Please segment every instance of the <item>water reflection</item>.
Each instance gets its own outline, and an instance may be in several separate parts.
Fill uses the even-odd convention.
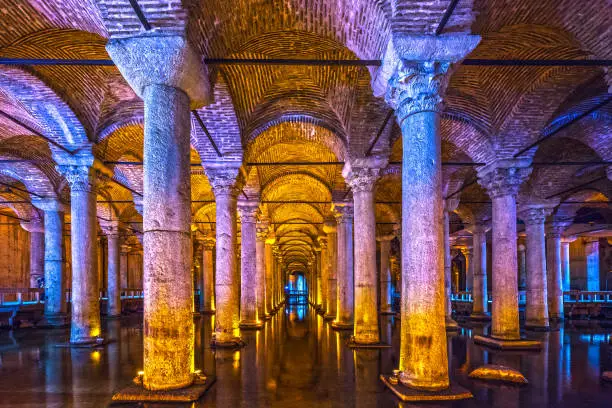
[[[394,347],[388,349],[352,350],[345,345],[351,332],[335,331],[306,305],[295,305],[276,315],[260,331],[243,331],[242,335],[248,346],[238,350],[210,349],[210,342],[214,326],[214,315],[196,318],[195,365],[209,376],[217,375],[217,381],[201,401],[193,404],[171,405],[163,404],[121,405],[125,407],[280,407],[410,407],[423,405],[401,403],[378,381],[379,373],[389,373],[398,363],[400,321],[391,316],[381,317],[381,338]],[[535,353],[504,353],[485,349],[471,341],[474,335],[487,333],[487,326],[466,323],[457,334],[448,337],[450,371],[454,380],[473,392],[475,399],[439,406],[474,407],[583,407],[594,408],[608,406],[612,396],[612,386],[600,383],[601,371],[612,369],[611,329],[591,324],[578,326],[568,324],[556,331],[528,334],[543,341],[543,350]],[[14,332],[0,331],[0,407],[103,407],[109,404],[112,393],[128,384],[137,371],[142,368],[142,321],[139,316],[105,322],[107,337],[118,340],[99,350],[56,348],[56,344],[65,340],[68,334],[66,330],[22,330]],[[486,363],[503,364],[520,370],[531,382],[523,387],[490,384],[469,379],[468,373]]]

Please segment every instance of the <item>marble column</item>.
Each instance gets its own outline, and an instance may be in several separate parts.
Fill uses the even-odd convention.
[[[353,329],[353,323],[354,294],[353,265],[353,208],[352,204],[344,203],[334,203],[333,209],[337,224],[337,263],[336,267],[337,275],[337,298],[336,317],[331,326],[338,329]]]
[[[52,326],[61,326],[66,324],[66,303],[64,298],[65,278],[65,264],[63,240],[64,218],[65,207],[58,199],[33,199],[32,202],[34,206],[44,211],[44,283],[45,295],[44,324]]]
[[[391,245],[391,241],[395,236],[390,234],[388,235],[380,235],[376,237],[380,244],[380,310],[381,314],[393,314],[392,302],[393,304],[392,295],[392,286],[393,284],[391,276],[391,271],[389,259]]]
[[[23,229],[29,232],[30,236],[30,267],[29,288],[39,288],[39,280],[44,277],[45,249],[44,220],[35,218],[28,222],[22,222],[21,225]]]
[[[258,329],[262,327],[262,323],[259,318],[258,311],[258,298],[257,294],[259,285],[257,272],[256,235],[256,219],[258,208],[258,201],[241,201],[238,202],[238,211],[240,215],[241,223],[241,284],[240,321],[239,325],[241,329]]]
[[[327,251],[328,259],[327,287],[326,304],[324,319],[328,320],[333,320],[336,318],[337,296],[337,233],[335,219],[326,219],[323,229],[328,238],[328,247]]]
[[[478,171],[479,182],[487,191],[492,200],[492,279],[493,309],[491,337],[500,340],[519,340],[520,336],[518,302],[517,251],[516,208],[516,198],[520,185],[529,175],[531,171],[529,159],[509,159],[492,162]]]
[[[120,264],[119,233],[119,221],[102,221],[100,226],[107,239],[107,299],[107,317],[112,318],[120,317],[121,313],[121,295]]]
[[[346,164],[343,170],[343,174],[353,193],[354,211],[354,241],[355,309],[354,342],[358,344],[380,344],[380,336],[378,320],[378,283],[376,259],[376,224],[374,200],[374,187],[381,168],[387,167],[387,159],[379,156],[370,156],[363,159],[354,159]]]
[[[314,258],[313,271],[314,271],[313,278],[312,287],[308,289],[313,291],[312,296],[312,306],[316,309],[318,309],[320,302],[319,304],[321,285],[321,247],[313,247]]]
[[[466,282],[465,291],[467,292],[471,292],[473,287],[473,248],[469,247],[463,251],[467,261]]]
[[[563,291],[571,291],[571,272],[570,245],[571,242],[575,241],[575,237],[565,237],[561,239],[561,252],[562,264],[563,286]]]
[[[130,247],[129,245],[120,245],[120,258],[119,265],[120,275],[120,285],[121,289],[129,288],[128,273],[128,259]]]
[[[273,233],[269,230],[265,243],[265,258],[264,262],[265,266],[266,304],[266,312],[270,315],[274,312],[275,306],[273,301],[274,281],[274,263],[273,246],[276,240]]]
[[[265,219],[262,218],[257,224],[256,237],[256,284],[257,306],[257,313],[260,320],[269,318],[269,312],[266,308],[266,278],[265,255],[265,243],[269,230],[269,222]]]
[[[522,244],[518,244],[518,280],[519,290],[524,290],[527,285],[527,265],[526,250],[526,246]]]
[[[205,169],[214,192],[216,205],[216,264],[215,287],[215,344],[220,346],[229,345],[235,345],[240,339],[239,327],[240,317],[239,311],[240,305],[239,291],[240,287],[240,276],[238,271],[236,251],[237,243],[237,228],[236,221],[238,188],[236,182],[239,173],[238,168],[224,168],[220,167]]]
[[[587,284],[586,291],[600,291],[599,251],[599,238],[589,238],[585,240],[586,271],[587,277]]]
[[[323,315],[326,311],[327,299],[327,293],[329,266],[328,244],[328,240],[327,236],[318,236],[318,242],[321,249],[320,257],[321,267],[319,299],[320,311]]]
[[[203,300],[202,305],[201,312],[208,314],[211,314],[215,312],[215,291],[213,250],[215,247],[216,239],[212,236],[206,236],[202,243],[202,249],[203,253],[201,271],[202,269],[202,286],[203,290],[202,295]]]
[[[473,286],[472,290],[473,308],[469,319],[476,320],[490,320],[490,316],[488,312],[488,294],[487,271],[487,255],[486,234],[489,228],[482,224],[475,224],[472,230],[473,238]]]
[[[179,35],[146,32],[132,37],[111,39],[105,47],[123,76],[144,102],[143,230],[144,266],[143,284],[144,294],[144,321],[143,386],[149,390],[171,390],[186,387],[193,383],[194,360],[193,283],[191,268],[192,261],[190,136],[191,126],[190,110],[198,108],[209,100],[210,90],[205,69],[200,58],[185,38]]]
[[[72,303],[70,343],[76,345],[94,343],[101,337],[100,311],[97,257],[96,187],[98,175],[98,169],[102,166],[96,161],[95,169],[93,156],[83,156],[79,162],[74,165],[65,165],[57,167],[66,178],[70,187],[71,209],[71,248],[72,270]]]
[[[546,261],[545,230],[544,223],[546,218],[553,209],[546,206],[538,204],[531,204],[520,207],[519,217],[524,221],[526,234],[527,278],[526,296],[525,317],[525,327],[530,328],[548,329],[549,325],[548,300],[548,289],[546,273]]]
[[[460,200],[454,198],[444,200],[444,228],[443,232],[444,236],[444,270],[445,292],[445,323],[447,330],[458,330],[458,323],[452,318],[452,304],[451,297],[452,289],[451,276],[452,262],[450,236],[450,214],[457,209]]]
[[[548,301],[549,315],[550,319],[560,320],[564,319],[563,286],[562,261],[562,253],[561,234],[566,230],[569,224],[564,223],[554,222],[547,226],[547,269]]]

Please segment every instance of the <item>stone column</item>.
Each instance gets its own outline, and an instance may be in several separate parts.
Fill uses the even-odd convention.
[[[563,286],[562,261],[562,252],[561,235],[570,224],[564,223],[554,222],[547,226],[547,279],[549,318],[559,320],[564,319]]]
[[[275,305],[273,301],[274,283],[274,263],[273,246],[276,240],[273,233],[268,230],[268,234],[265,243],[265,258],[264,262],[265,266],[266,304],[266,312],[270,315],[274,313],[275,309]]]
[[[445,291],[445,323],[447,330],[458,330],[458,323],[452,318],[452,308],[451,295],[452,289],[451,276],[452,262],[450,236],[450,213],[456,210],[459,204],[459,200],[455,198],[444,200],[444,228],[443,232],[444,236],[444,269]]]
[[[334,219],[326,219],[323,229],[328,238],[328,248],[327,252],[328,258],[327,288],[325,313],[324,318],[327,320],[333,320],[336,318],[337,296],[337,238],[336,223]]]
[[[586,238],[585,241],[586,270],[587,278],[587,284],[586,291],[599,291],[600,289],[599,255],[599,238]]]
[[[241,201],[238,202],[238,210],[241,220],[241,284],[240,321],[239,326],[243,329],[258,329],[262,327],[262,322],[259,320],[257,302],[257,292],[259,284],[257,273],[256,238],[256,218],[258,207],[258,202],[254,201]]]
[[[529,328],[538,328],[545,329],[549,327],[548,299],[548,288],[546,274],[546,261],[545,232],[544,223],[546,218],[552,210],[552,207],[547,206],[540,204],[529,204],[521,207],[519,215],[525,224],[526,235],[527,275],[526,303],[525,312],[525,326]]]
[[[100,226],[107,239],[108,246],[107,255],[108,259],[107,270],[107,317],[112,318],[120,317],[121,313],[121,295],[120,264],[119,233],[119,221],[102,221]]]
[[[378,321],[378,284],[376,260],[376,222],[373,190],[381,168],[387,167],[387,159],[375,156],[371,156],[365,159],[355,159],[345,165],[343,174],[353,193],[355,220],[354,219],[355,230],[354,234],[355,250],[355,313],[354,342],[358,344],[380,344],[380,337]]]
[[[97,169],[93,169],[94,159],[90,156],[83,156],[80,161],[71,165],[58,166],[59,170],[66,178],[70,186],[71,209],[72,299],[71,330],[70,343],[77,345],[82,344],[95,343],[101,335],[99,291],[97,264],[97,254],[96,189]]]
[[[337,312],[336,319],[332,322],[332,327],[339,329],[353,329],[353,323],[354,292],[353,277],[353,209],[352,204],[344,203],[334,203],[333,209],[337,224],[337,264],[336,268],[337,272]]]
[[[527,275],[526,246],[522,244],[518,244],[518,280],[519,290],[524,290],[527,285]]]
[[[120,285],[121,289],[129,288],[128,275],[128,259],[130,247],[129,245],[120,245],[120,259],[119,263],[120,275]]]
[[[467,261],[466,280],[466,284],[465,291],[470,292],[472,291],[473,285],[473,248],[469,247],[467,248],[466,248],[464,252],[464,257],[465,255]]]
[[[575,237],[565,237],[561,239],[561,250],[562,264],[563,286],[563,291],[571,291],[571,274],[570,261],[571,263],[570,254],[570,243],[575,241]]]
[[[64,296],[65,280],[65,263],[63,242],[64,214],[64,205],[56,199],[33,199],[32,202],[34,206],[44,211],[44,281],[45,297],[44,324],[52,326],[62,326],[66,324],[66,304]]]
[[[316,310],[319,304],[319,298],[321,275],[321,251],[320,247],[313,247],[314,260],[313,267],[313,273],[312,286],[308,289],[312,291],[312,305]]]
[[[320,306],[319,310],[323,315],[326,311],[327,299],[327,292],[329,267],[328,242],[328,238],[325,236],[319,236],[318,239],[319,245],[321,249],[320,256],[321,269],[320,280],[320,286],[319,297],[318,301]]]
[[[492,272],[493,312],[491,337],[500,340],[520,340],[518,301],[516,208],[516,197],[520,184],[527,178],[531,171],[530,160],[522,159],[513,160],[499,160],[484,167],[478,171],[479,182],[487,191],[492,200],[492,223],[493,237]]]
[[[44,277],[45,249],[44,220],[36,218],[28,222],[22,222],[21,225],[23,229],[29,232],[30,236],[30,279],[29,288],[39,288],[38,282]]]
[[[215,344],[221,346],[228,345],[235,345],[240,339],[239,327],[240,317],[239,309],[240,305],[239,291],[240,287],[240,276],[238,272],[236,251],[237,243],[237,228],[236,221],[238,188],[236,184],[239,168],[224,168],[220,167],[206,169],[206,173],[213,188],[216,205],[216,264],[215,297],[216,303],[215,308],[216,312],[215,325]]]
[[[392,285],[391,270],[389,261],[391,241],[395,236],[390,234],[388,235],[383,235],[377,236],[377,239],[380,243],[380,310],[381,314],[393,314],[392,303]]]
[[[476,224],[473,228],[472,232],[473,236],[473,287],[472,291],[473,307],[470,319],[475,320],[490,320],[490,316],[488,312],[488,295],[487,272],[487,255],[486,234],[489,228],[481,224]]]
[[[257,286],[256,290],[257,296],[257,312],[259,320],[270,318],[269,311],[266,307],[266,276],[265,253],[265,243],[269,230],[269,222],[263,218],[257,225],[256,246],[256,280]]]
[[[190,110],[201,106],[208,101],[210,93],[207,72],[198,55],[184,37],[149,31],[132,37],[111,39],[105,48],[124,77],[144,102],[144,174],[143,221],[144,273],[143,277],[144,301],[144,321],[143,386],[149,390],[173,390],[193,384],[194,359],[193,284],[191,269],[192,258],[191,219]]]
[[[201,312],[208,314],[211,314],[215,312],[215,292],[214,269],[214,264],[213,251],[216,242],[215,238],[211,236],[207,236],[203,241],[202,249],[203,253],[202,262],[202,281],[203,295],[202,293],[203,302]]]

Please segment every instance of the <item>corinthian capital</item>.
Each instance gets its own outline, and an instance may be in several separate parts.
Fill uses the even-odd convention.
[[[205,173],[212,187],[215,196],[222,195],[230,195],[234,197],[238,196],[240,190],[237,183],[239,172],[239,167],[224,167],[206,168],[205,166]]]
[[[58,171],[65,177],[70,187],[71,192],[95,192],[97,181],[100,175],[93,167],[82,165],[62,165],[57,167]]]
[[[353,221],[353,205],[349,203],[343,202],[333,203],[333,213],[337,223],[339,224],[350,223]]]
[[[257,201],[250,201],[242,200],[238,202],[238,211],[241,219],[241,223],[256,223],[257,219],[258,203]]]
[[[530,166],[532,160],[526,159],[510,159],[506,160],[498,160],[486,166],[478,171],[478,181],[481,186],[486,189],[489,195],[492,199],[506,195],[511,195],[516,196],[521,184],[530,176],[532,169]]]

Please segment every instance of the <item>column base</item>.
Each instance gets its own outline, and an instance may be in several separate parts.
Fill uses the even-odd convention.
[[[380,342],[376,343],[359,343],[354,340],[354,336],[351,336],[351,337],[346,343],[347,346],[352,349],[377,349],[390,348],[393,347],[389,344]]]
[[[116,320],[121,318],[121,313],[117,314],[111,315],[107,315],[104,317],[108,320]]]
[[[489,321],[492,319],[491,318],[490,314],[486,313],[472,313],[471,315],[470,313],[469,319],[475,321]]]
[[[326,320],[333,320],[337,317],[336,316],[334,313],[333,315],[328,313],[325,313],[323,317],[325,321]]]
[[[545,325],[532,323],[526,323],[524,327],[525,327],[525,329],[529,331],[544,332],[550,331],[550,327],[549,325]]]
[[[214,338],[210,343],[211,348],[217,348],[236,349],[241,348],[246,346],[246,344],[240,337],[236,337],[232,339],[225,341],[216,341]]]
[[[270,320],[272,318],[272,314],[270,313],[265,313],[265,315],[263,317],[264,320]]]
[[[488,336],[475,335],[473,339],[475,343],[483,345],[490,348],[501,350],[532,350],[539,351],[543,344],[539,341],[522,339],[514,340],[509,340],[499,339]]]
[[[338,330],[353,330],[354,326],[355,325],[351,322],[332,321],[331,326],[332,328]]]
[[[145,389],[141,384],[133,384],[114,394],[111,401],[126,402],[189,402],[196,401],[201,398],[214,383],[217,377],[208,377],[204,380],[197,380],[191,385],[187,387],[179,389],[171,390],[154,391]]]
[[[472,393],[468,390],[456,384],[452,384],[446,389],[438,391],[430,391],[411,388],[403,384],[391,375],[380,375],[381,381],[401,400],[407,402],[430,401],[447,401],[468,399],[473,397]],[[394,384],[395,380],[398,382]]]
[[[445,321],[445,326],[447,331],[456,331],[459,329],[459,325],[458,324],[452,317],[448,316],[446,316]]]
[[[396,313],[393,310],[389,309],[387,310],[381,310],[380,313],[382,315],[392,315]]]
[[[99,337],[98,338],[94,338],[90,340],[85,340],[77,342],[73,342],[61,343],[56,344],[55,347],[62,348],[94,348],[103,347],[112,342],[112,340],[109,340]]]
[[[64,328],[70,325],[67,315],[63,314],[58,314],[54,315],[44,315],[43,319],[36,324],[36,327],[45,328]]]
[[[202,314],[207,315],[213,315],[217,312],[214,310],[212,310],[208,309],[210,310],[205,310],[201,312]]]
[[[262,328],[263,326],[263,322],[254,320],[244,321],[246,320],[244,320],[239,323],[239,327],[240,329],[253,330],[258,330]]]

